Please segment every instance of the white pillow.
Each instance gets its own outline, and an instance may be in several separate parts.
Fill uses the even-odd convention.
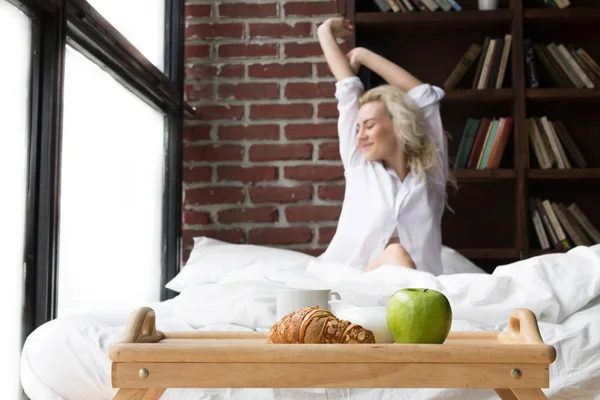
[[[476,265],[475,264],[452,248],[446,246],[442,246],[442,262],[444,273],[445,274],[472,273],[488,273]]]
[[[235,282],[231,283],[212,283],[189,287],[174,299],[174,315],[182,319],[195,328],[218,324],[232,324],[252,329],[260,327],[269,328],[276,322],[276,290],[285,285],[263,282]]]
[[[194,246],[188,260],[176,277],[166,284],[166,288],[181,293],[185,288],[206,283],[218,283],[239,280],[229,276],[234,274],[247,277],[252,276],[266,277],[277,272],[292,269],[303,269],[316,257],[295,251],[258,245],[234,244],[202,236],[194,238]]]

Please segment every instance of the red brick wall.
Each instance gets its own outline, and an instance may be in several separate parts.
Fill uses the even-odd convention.
[[[324,61],[316,36],[317,25],[329,16],[337,15],[337,1],[258,0],[253,2],[230,0],[202,1],[187,4],[185,39],[186,74],[185,89],[187,100],[198,108],[195,118],[187,120],[184,135],[184,176],[183,247],[186,260],[194,237],[204,235],[233,243],[248,243],[290,248],[317,255],[322,252],[334,233],[343,195],[343,172],[339,158],[336,134],[336,104],[334,96],[334,81]]]

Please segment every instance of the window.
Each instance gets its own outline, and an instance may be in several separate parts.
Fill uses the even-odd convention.
[[[93,7],[151,62],[162,72],[164,68],[164,52],[165,0],[89,0],[89,4]]]
[[[125,88],[111,76],[68,45],[65,60],[64,100],[61,169],[58,269],[58,316],[91,311],[122,308],[131,309],[160,299],[161,255],[161,233],[165,150],[164,143],[164,116]]]
[[[101,310],[131,309],[171,297],[163,285],[174,277],[180,266],[181,194],[181,141],[184,106],[189,113],[192,109],[183,102],[183,58],[184,0],[117,1],[103,0],[0,0],[0,49],[3,61],[0,67],[0,177],[2,184],[2,207],[0,213],[0,264],[4,273],[0,282],[0,314],[4,323],[0,340],[0,399],[20,398],[19,365],[22,340],[40,326],[58,317]],[[120,51],[134,46],[140,51]]]
[[[2,206],[0,210],[0,265],[2,269],[2,279],[0,279],[0,313],[3,322],[0,334],[0,398],[11,399],[19,398],[20,392],[18,367],[20,354],[23,289],[24,252],[27,182],[28,148],[28,114],[31,37],[31,23],[29,18],[15,7],[4,0],[0,0],[0,50],[3,60],[0,66],[0,148],[0,182],[2,182]]]

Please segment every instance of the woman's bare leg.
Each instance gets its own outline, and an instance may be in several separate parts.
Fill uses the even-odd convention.
[[[398,240],[391,240],[383,252],[376,257],[365,269],[365,271],[370,271],[383,265],[388,264],[397,265],[413,269],[416,269],[414,262],[410,256],[399,242]]]

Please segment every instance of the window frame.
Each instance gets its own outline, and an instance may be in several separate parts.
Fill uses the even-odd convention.
[[[160,299],[164,300],[174,297],[175,293],[166,289],[165,284],[179,272],[181,260],[182,136],[184,113],[193,114],[195,110],[183,100],[183,73],[184,0],[165,0],[165,35],[164,72],[159,70],[85,0],[7,0],[32,18],[32,44],[30,80],[29,129],[30,140],[28,166],[26,233],[24,255],[25,267],[22,342],[36,328],[56,317],[60,186],[63,89],[66,45],[71,45],[99,65],[145,102],[162,113],[165,118],[165,169],[162,214]]]

